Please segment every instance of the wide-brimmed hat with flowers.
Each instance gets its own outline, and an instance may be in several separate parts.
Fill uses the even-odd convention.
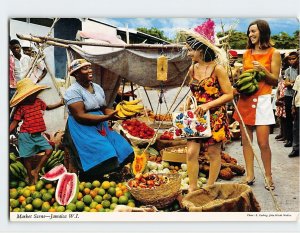
[[[219,61],[220,62],[225,64],[227,61],[225,51],[223,51],[217,46],[219,46],[219,42],[217,37],[216,37],[214,29],[215,29],[215,24],[213,20],[209,19],[208,19],[200,25],[192,29],[186,30],[188,29],[180,29],[179,32],[186,40],[187,44],[191,46],[192,48],[195,47],[201,46],[201,44],[204,44],[214,52],[216,56]]]
[[[18,104],[26,98],[31,95],[37,92],[51,87],[44,85],[40,85],[36,84],[29,78],[25,78],[17,82],[17,88],[16,93],[10,101],[10,107],[13,107]]]
[[[91,65],[91,63],[84,59],[75,59],[77,60],[73,60],[70,65],[69,68],[69,72],[71,76],[75,71],[76,71],[81,68],[88,65]]]

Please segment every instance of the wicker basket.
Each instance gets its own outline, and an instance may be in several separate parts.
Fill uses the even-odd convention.
[[[137,200],[146,205],[152,205],[159,209],[163,208],[174,202],[178,195],[180,194],[181,190],[180,191],[181,179],[180,174],[161,174],[168,177],[168,182],[152,189],[142,188],[132,188],[127,185],[128,188],[133,197]]]

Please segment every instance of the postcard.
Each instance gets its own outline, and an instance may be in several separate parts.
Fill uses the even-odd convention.
[[[9,18],[9,152],[8,156],[9,198],[9,221],[14,222],[64,222],[113,221],[182,221],[186,222],[213,221],[298,221],[299,215],[299,20],[295,18],[77,18],[17,18]],[[209,133],[203,133],[209,127]]]

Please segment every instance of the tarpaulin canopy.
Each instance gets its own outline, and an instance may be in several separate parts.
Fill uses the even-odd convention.
[[[93,71],[94,81],[102,86],[105,90],[107,103],[111,105],[116,96],[117,90],[120,84],[121,79],[124,78],[129,81],[140,86],[149,87],[158,87],[163,84],[164,86],[171,87],[181,86],[191,64],[191,59],[184,55],[181,48],[166,48],[162,49],[156,48],[146,49],[148,48],[141,49],[113,48],[97,49],[96,47],[86,46],[82,48],[76,45],[69,45],[68,52],[71,60],[78,58],[84,58],[93,64]],[[163,82],[157,80],[157,58],[163,54],[168,57],[168,80]]]

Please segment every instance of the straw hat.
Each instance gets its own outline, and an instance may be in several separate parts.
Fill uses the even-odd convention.
[[[49,88],[51,88],[45,85],[40,85],[34,84],[32,80],[29,78],[25,78],[17,82],[17,89],[16,93],[12,99],[10,101],[10,107],[13,107],[18,104],[26,98],[31,95],[39,91]]]
[[[219,52],[219,48],[216,46],[214,29],[215,27],[215,22],[210,19],[209,19],[205,21],[205,22],[198,26],[193,29],[188,30],[184,29],[181,29],[180,32],[182,35],[186,36],[186,40],[187,39],[189,44],[196,45],[200,42],[208,47],[213,50],[216,54],[216,56]]]
[[[188,30],[184,29],[180,29],[179,33],[185,37],[187,42],[191,47],[199,45],[200,45],[201,48],[201,43],[205,45],[211,49],[215,54],[217,58],[217,62],[221,64],[226,65],[228,64],[228,60],[225,51],[217,46],[218,42],[218,38],[216,36],[214,32],[215,24],[213,20],[209,19],[205,21],[205,22],[198,26],[193,29]]]
[[[70,65],[69,70],[70,75],[79,69],[85,66],[90,65],[91,65],[91,63],[84,59],[75,59],[77,60],[73,60]]]

